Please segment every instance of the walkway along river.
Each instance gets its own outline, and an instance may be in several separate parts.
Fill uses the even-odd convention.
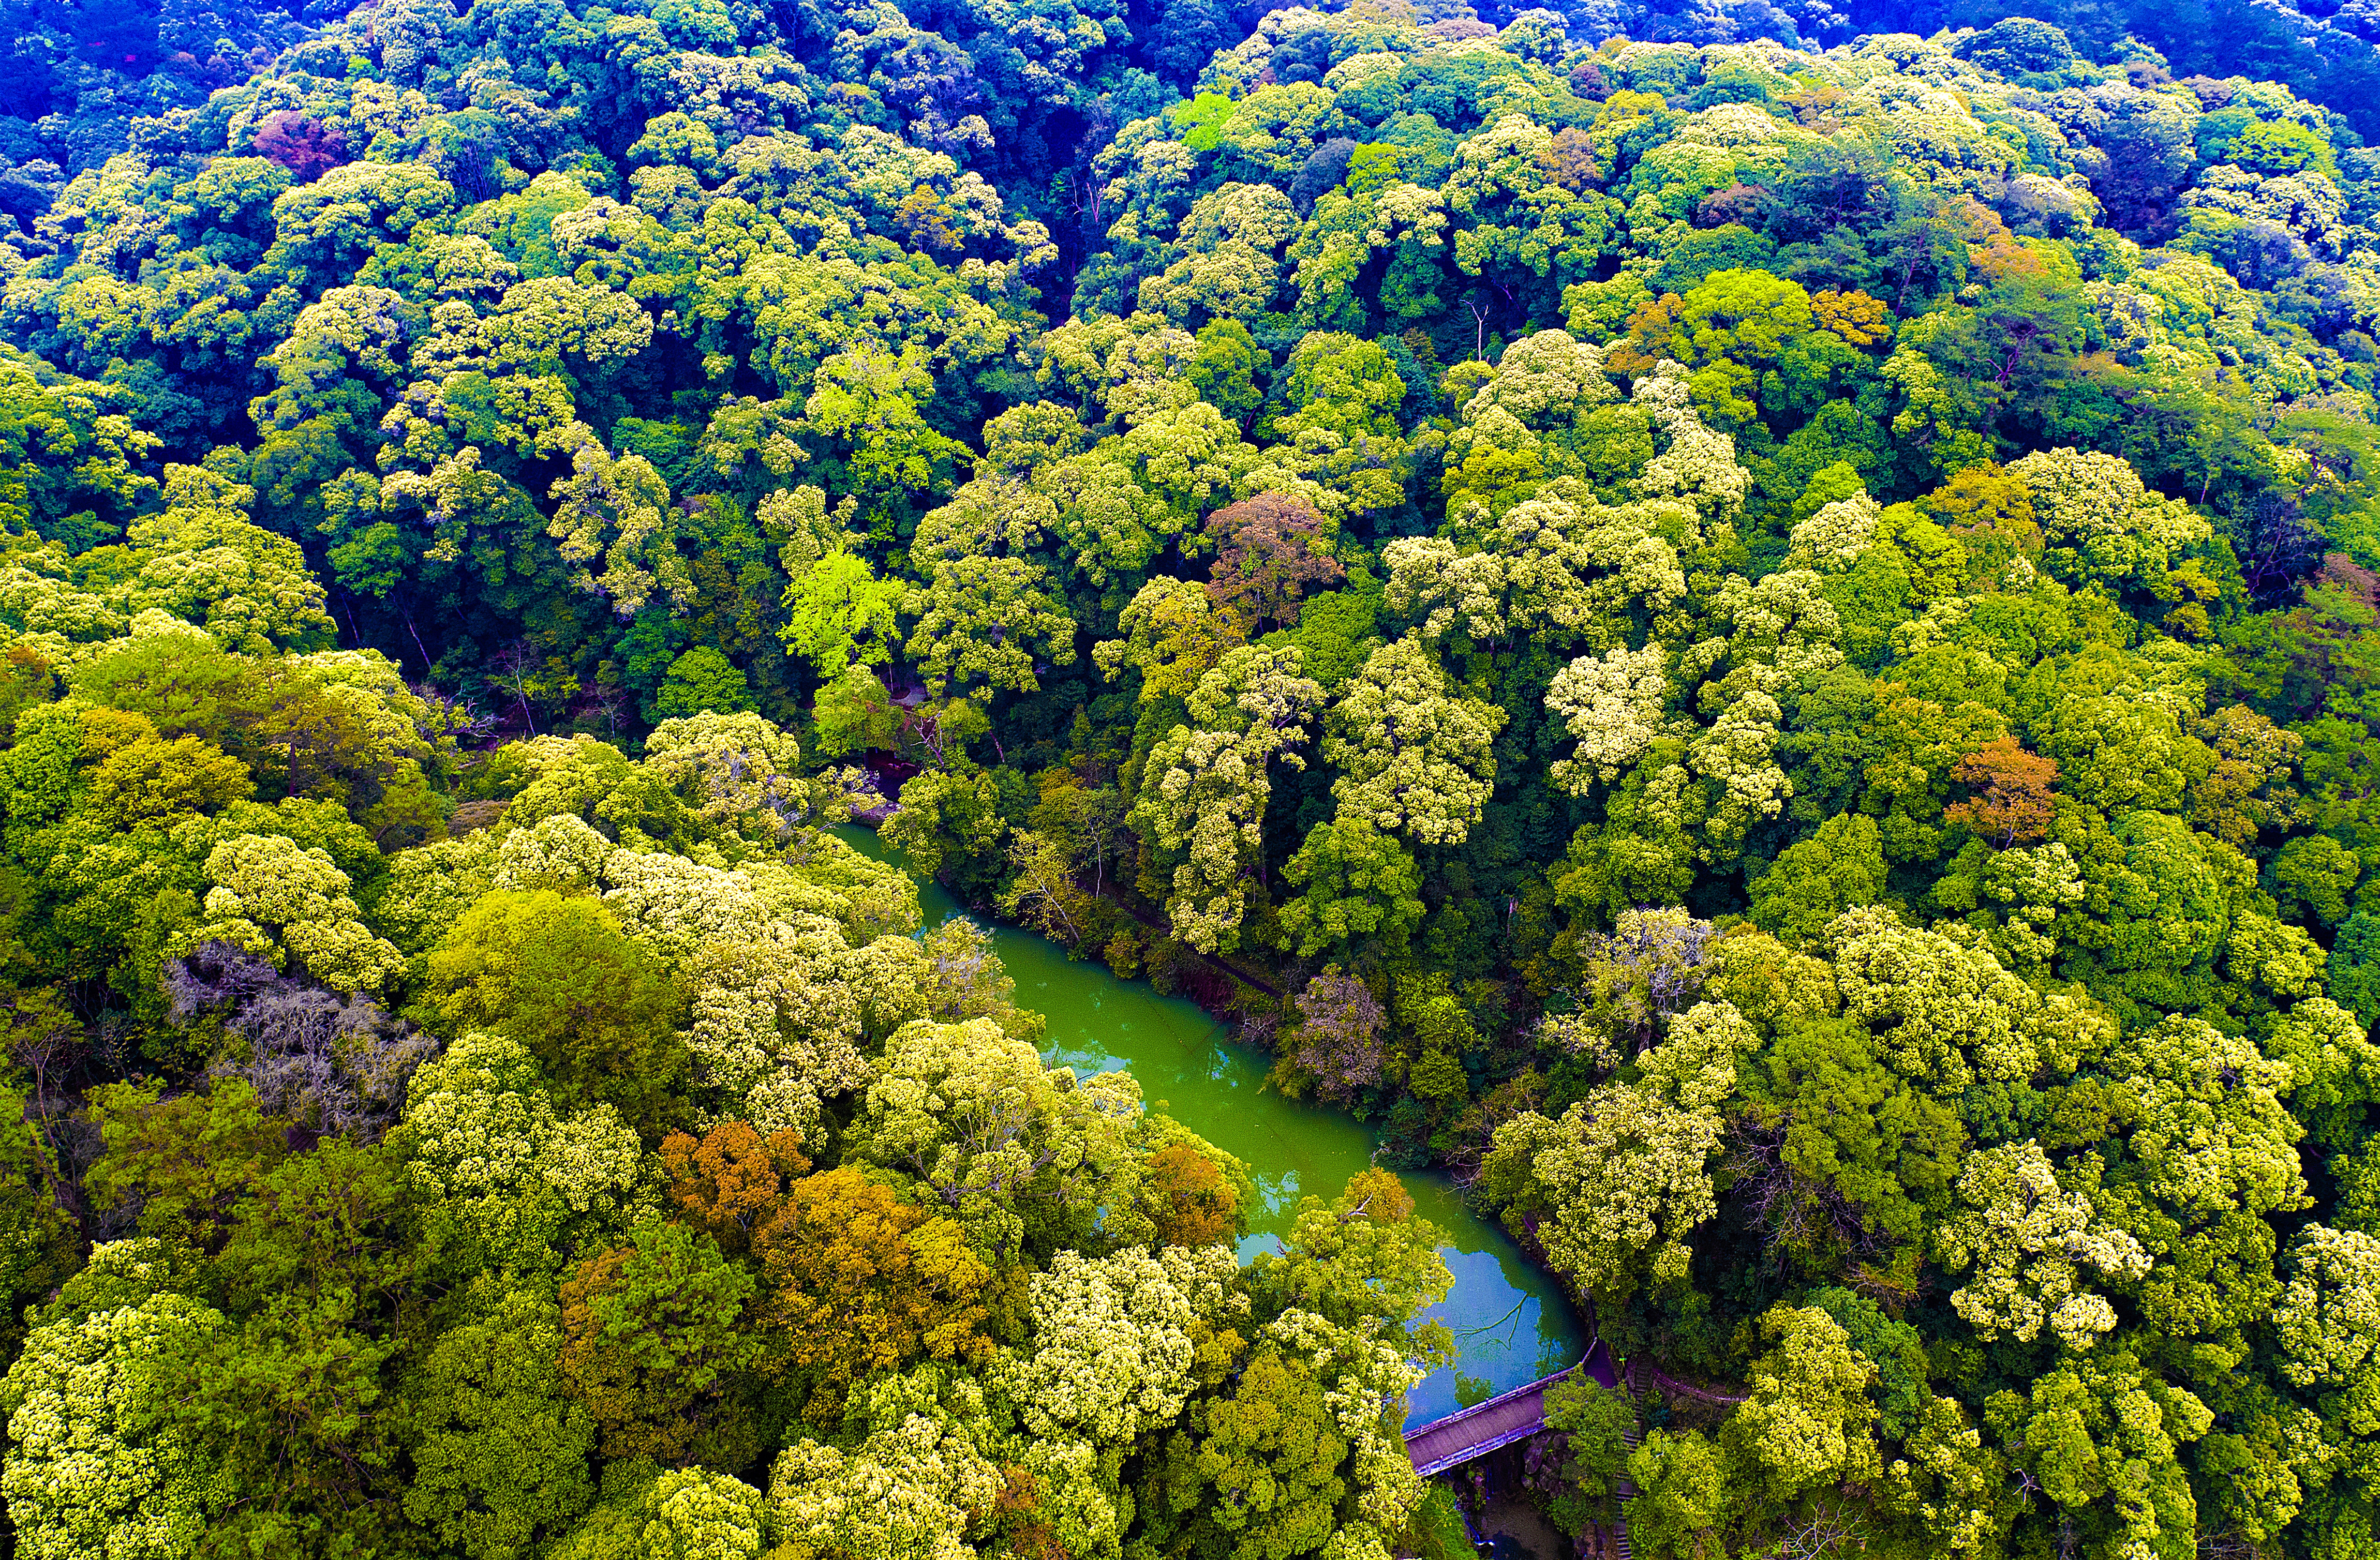
[[[1377,1140],[1370,1128],[1342,1112],[1290,1100],[1261,1087],[1269,1064],[1264,1054],[1231,1040],[1229,1028],[1189,1000],[1162,997],[1144,982],[1122,980],[1098,961],[1070,961],[1054,943],[1014,926],[987,922],[1022,1004],[1048,1017],[1045,1059],[1087,1075],[1122,1069],[1135,1074],[1148,1101],[1246,1164],[1260,1188],[1264,1205],[1252,1212],[1241,1255],[1276,1249],[1302,1195],[1331,1196],[1369,1162]],[[1504,1229],[1470,1213],[1443,1175],[1403,1173],[1420,1213],[1450,1236],[1442,1253],[1454,1279],[1450,1298],[1427,1314],[1451,1329],[1459,1354],[1455,1366],[1435,1372],[1410,1396],[1408,1425],[1418,1426],[1575,1363],[1585,1347],[1585,1331],[1551,1276],[1527,1260]],[[919,893],[929,928],[962,911],[938,885],[923,883]],[[836,831],[856,847],[881,860],[888,853],[871,832],[852,827]]]

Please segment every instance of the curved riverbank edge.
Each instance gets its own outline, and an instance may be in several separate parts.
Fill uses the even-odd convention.
[[[1290,1099],[1264,1086],[1271,1058],[1234,1037],[1232,1026],[1185,998],[1162,996],[1143,980],[1124,980],[1100,962],[1070,960],[1057,945],[1029,930],[968,911],[939,885],[921,881],[917,888],[928,927],[966,913],[990,930],[1022,1004],[1048,1019],[1044,1060],[1083,1073],[1130,1070],[1149,1103],[1248,1165],[1262,1199],[1239,1246],[1243,1259],[1277,1247],[1303,1195],[1333,1195],[1351,1176],[1372,1166],[1378,1140],[1373,1129],[1339,1110]],[[1420,1214],[1448,1233],[1441,1253],[1454,1279],[1449,1298],[1425,1314],[1447,1325],[1457,1342],[1456,1362],[1434,1372],[1409,1396],[1407,1425],[1417,1427],[1577,1363],[1587,1349],[1591,1329],[1555,1276],[1531,1260],[1507,1230],[1473,1212],[1443,1172],[1399,1172]],[[886,846],[864,827],[845,826],[837,835],[876,859],[891,859]]]

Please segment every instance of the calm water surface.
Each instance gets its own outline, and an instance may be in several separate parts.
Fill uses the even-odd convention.
[[[1121,980],[1102,963],[1069,961],[1056,945],[1030,932],[993,923],[993,937],[1022,1004],[1047,1015],[1046,1060],[1083,1074],[1122,1070],[1135,1074],[1147,1101],[1245,1162],[1258,1183],[1264,1205],[1252,1211],[1241,1255],[1278,1249],[1302,1195],[1335,1196],[1351,1176],[1368,1167],[1377,1139],[1371,1128],[1341,1112],[1293,1101],[1261,1087],[1270,1062],[1260,1052],[1232,1041],[1229,1028],[1188,999],[1162,997],[1144,982]],[[1585,1347],[1585,1330],[1550,1275],[1530,1263],[1501,1227],[1471,1214],[1444,1176],[1405,1172],[1401,1177],[1424,1216],[1449,1234],[1442,1254],[1454,1278],[1449,1300],[1427,1313],[1454,1333],[1459,1360],[1426,1379],[1411,1396],[1408,1424],[1426,1423],[1466,1404],[1532,1381],[1577,1360]],[[919,889],[929,927],[963,912],[947,892],[929,882]],[[856,828],[836,831],[872,857],[886,853],[872,832]]]

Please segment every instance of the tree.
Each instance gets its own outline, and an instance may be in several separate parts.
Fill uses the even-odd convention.
[[[1125,637],[1099,643],[1093,655],[1104,676],[1112,680],[1126,664],[1140,671],[1142,702],[1170,697],[1187,698],[1206,674],[1242,637],[1231,622],[1218,614],[1212,596],[1193,583],[1167,576],[1156,576],[1144,585],[1119,615],[1119,630]]]
[[[1260,1558],[1325,1553],[1383,1560],[1426,1493],[1383,1407],[1399,1402],[1421,1374],[1393,1345],[1294,1307],[1268,1323],[1257,1334],[1247,1364],[1226,1392],[1193,1402],[1140,1488],[1140,1509],[1150,1537],[1167,1555],[1222,1554]]]
[[[808,1393],[805,1418],[821,1427],[838,1423],[853,1387],[871,1376],[927,1360],[972,1363],[987,1352],[985,1291],[993,1273],[971,1252],[956,1223],[899,1200],[892,1190],[848,1166],[794,1179],[750,1228],[749,1244],[768,1287],[761,1313],[775,1332],[777,1358]]]
[[[1332,964],[1312,978],[1293,1000],[1301,1022],[1286,1037],[1281,1055],[1299,1090],[1310,1084],[1327,1102],[1349,1103],[1382,1080],[1387,1012],[1364,981]]]
[[[1778,1306],[1760,1318],[1760,1335],[1770,1349],[1753,1363],[1748,1378],[1751,1392],[1722,1430],[1722,1444],[1763,1485],[1761,1493],[1773,1506],[1787,1506],[1810,1490],[1830,1484],[1862,1482],[1881,1473],[1881,1462],[1869,1428],[1876,1413],[1865,1391],[1876,1373],[1874,1364],[1854,1349],[1842,1327],[1822,1309]]]
[[[610,1106],[598,1106],[567,1117],[558,1112],[528,1050],[505,1036],[472,1032],[458,1036],[414,1075],[392,1146],[405,1156],[424,1229],[425,1260],[466,1272],[506,1265],[548,1272],[562,1263],[564,1252],[584,1241],[608,1240],[620,1227],[638,1182],[640,1143]]]
[[[2273,1214],[2309,1205],[2297,1142],[2303,1130],[2282,1104],[2279,1093],[2294,1083],[2293,1069],[2241,1037],[2224,1034],[2202,1018],[2175,1018],[2119,1038],[2099,1060],[2099,1070],[2120,1088],[2109,1121],[2126,1150],[2105,1177],[2106,1214],[2133,1234],[2153,1265],[2134,1291],[2133,1301],[2166,1348],[2214,1348],[2245,1353],[2245,1331],[2271,1302],[2273,1237],[2264,1232]]]
[[[1207,0],[1172,0],[1163,7],[1150,57],[1158,71],[1171,83],[1186,90],[1212,54],[1229,44],[1231,29],[1228,10]]]
[[[749,710],[709,709],[662,721],[647,736],[638,780],[662,787],[709,831],[721,850],[740,858],[752,848],[783,843],[800,825],[812,820],[835,821],[836,791],[832,781],[807,782],[801,776],[804,754],[793,734]],[[667,804],[653,796],[644,804],[665,816]]]
[[[1198,1247],[1227,1240],[1238,1233],[1245,1224],[1240,1191],[1213,1156],[1187,1143],[1175,1143],[1148,1155],[1141,1170],[1137,1193],[1140,1210],[1155,1230],[1155,1244],[1166,1247]]]
[[[1987,1410],[1988,1421],[2018,1466],[2032,1474],[2066,1520],[2087,1531],[2097,1530],[2110,1551],[2128,1544],[2144,1548],[2167,1534],[2192,1530],[2195,1504],[2181,1459],[2181,1446],[2204,1437],[2214,1416],[2192,1392],[2141,1371],[2138,1360],[2119,1353],[2103,1359],[2065,1361],[2034,1380],[2029,1392],[1999,1394]]]
[[[1449,1338],[1440,1324],[1418,1322],[1418,1312],[1442,1300],[1452,1280],[1439,1254],[1443,1232],[1415,1215],[1415,1201],[1390,1171],[1373,1168],[1352,1178],[1343,1191],[1329,1203],[1312,1195],[1302,1199],[1281,1253],[1259,1256],[1248,1282],[1259,1303],[1276,1312],[1311,1312],[1335,1327],[1372,1332],[1410,1359],[1437,1360],[1449,1349]]]
[[[1087,1241],[1102,1202],[1123,1191],[1130,1148],[1123,1131],[1129,1117],[1102,1107],[1112,1099],[1137,1114],[1137,1097],[1094,1087],[1110,1082],[1130,1091],[1130,1080],[1115,1074],[1075,1086],[1070,1074],[1046,1070],[1031,1043],[1006,1035],[990,1017],[953,1022],[917,1021],[890,1036],[877,1082],[869,1088],[849,1139],[851,1156],[914,1177],[920,1198],[957,1222],[973,1250],[996,1265]]]
[[[1631,1543],[1643,1542],[1650,1554],[1676,1560],[1714,1560],[1730,1552],[1725,1536],[1736,1515],[1738,1500],[1730,1486],[1725,1458],[1706,1436],[1692,1428],[1677,1432],[1656,1429],[1648,1433],[1628,1459],[1628,1476],[1639,1491],[1625,1506]]]
[[[1206,952],[1234,949],[1249,889],[1245,877],[1261,858],[1263,817],[1270,796],[1269,765],[1276,758],[1296,769],[1305,766],[1295,751],[1324,698],[1320,686],[1302,675],[1302,657],[1296,647],[1240,647],[1201,678],[1187,702],[1192,725],[1176,727],[1151,750],[1132,818],[1160,868],[1173,866],[1167,912],[1177,937]]]
[[[1026,560],[971,556],[936,566],[929,586],[909,590],[904,610],[917,619],[906,653],[939,696],[988,699],[994,691],[1031,691],[1038,688],[1037,666],[1043,661],[1062,667],[1075,659],[1074,624],[1047,592],[1046,571]]]
[[[634,1490],[603,1504],[551,1552],[561,1560],[760,1560],[766,1516],[761,1493],[735,1478],[698,1469],[664,1469]]]
[[[879,581],[866,559],[838,549],[824,555],[788,588],[783,600],[789,619],[779,632],[787,647],[807,659],[822,683],[830,681],[853,661],[878,665],[890,658],[896,640],[897,619],[905,592],[897,581]]]
[[[207,877],[214,885],[205,897],[205,921],[192,939],[225,942],[273,959],[291,958],[308,976],[339,992],[375,990],[404,968],[404,957],[392,944],[372,935],[361,921],[347,876],[322,848],[301,848],[285,835],[241,834],[216,846],[207,858]]]
[[[426,324],[419,308],[397,294],[380,287],[334,287],[301,312],[289,336],[261,361],[278,381],[276,390],[249,403],[249,414],[261,429],[307,431],[324,423],[349,428],[374,423],[386,396],[402,388],[408,348]]]
[[[1810,838],[1788,846],[1770,867],[1751,884],[1754,924],[1797,947],[1814,943],[1840,912],[1858,905],[1887,901],[1887,865],[1878,831],[1873,818],[1852,813],[1828,819]]]
[[[1040,1440],[1071,1438],[1101,1447],[1127,1444],[1144,1433],[1173,1423],[1195,1388],[1199,1336],[1225,1320],[1238,1272],[1236,1256],[1224,1248],[1208,1246],[1149,1252],[1131,1247],[1095,1260],[1062,1251],[1028,1284],[1033,1345],[1002,1370],[998,1377],[1013,1396],[1026,1433]]]
[[[1196,333],[1196,353],[1186,376],[1201,399],[1233,418],[1244,418],[1260,404],[1262,396],[1256,383],[1256,373],[1271,369],[1270,357],[1260,349],[1245,325],[1234,319],[1211,320]],[[1199,6],[1201,0],[1178,0],[1168,11],[1168,25],[1182,9]]]
[[[805,1439],[791,1442],[774,1463],[767,1501],[772,1531],[795,1556],[872,1555],[890,1560],[965,1560],[970,1548],[962,1537],[990,1515],[1003,1483],[1000,1471],[990,1459],[992,1426],[981,1387],[970,1379],[934,1365],[873,1382],[850,1418],[862,1438],[848,1449]]]
[[[1184,1427],[1166,1438],[1167,1455],[1143,1493],[1151,1528],[1172,1538],[1167,1554],[1228,1554],[1234,1560],[1264,1560],[1319,1553],[1335,1530],[1348,1485],[1342,1469],[1350,1446],[1330,1410],[1325,1385],[1309,1364],[1269,1341],[1251,1357],[1229,1396],[1198,1402]]]
[[[251,794],[254,785],[245,764],[198,737],[185,736],[170,740],[153,737],[138,738],[110,752],[91,771],[88,806],[113,828],[122,832],[151,823],[165,824],[194,814],[212,814]]]
[[[988,865],[1006,860],[1002,848],[1008,828],[997,809],[996,783],[989,772],[954,773],[929,768],[903,782],[896,811],[886,822],[880,837],[902,854],[912,871],[929,880],[945,877],[975,879]]]
[[[2348,1388],[2369,1379],[2373,1370],[2372,1331],[2360,1318],[2370,1308],[2374,1292],[2370,1286],[2380,1245],[2365,1232],[2335,1230],[2315,1224],[2301,1231],[2290,1247],[2292,1276],[2277,1322],[2287,1359],[2280,1368],[2285,1378],[2303,1387]]]
[[[1364,818],[1384,831],[1402,832],[1418,844],[1462,844],[1491,790],[1496,770],[1490,744],[1507,718],[1494,706],[1451,694],[1442,671],[1417,638],[1410,636],[1375,650],[1328,715],[1321,753],[1342,772],[1332,788],[1345,816]]]
[[[2151,587],[2182,562],[2183,550],[2205,540],[2212,530],[2207,522],[2180,502],[2149,493],[2131,464],[2111,454],[2061,449],[2033,453],[2009,465],[2009,473],[2026,484],[2034,515],[2047,543],[2043,561],[2051,574],[2077,586],[2095,577],[2119,589],[2128,584]]]
[[[1718,1107],[1735,1085],[1737,1058],[1751,1047],[1750,1027],[1731,1005],[1706,1002],[1673,1022],[1667,1038],[1642,1058],[1639,1081],[1604,1085],[1557,1121],[1529,1111],[1499,1127],[1481,1173],[1483,1189],[1516,1233],[1534,1235],[1553,1264],[1591,1293],[1621,1300],[1642,1289],[1667,1290],[1685,1282],[1693,1252],[1688,1237],[1718,1211],[1709,1167],[1722,1146],[1724,1128]]]
[[[849,753],[892,749],[899,737],[902,718],[880,678],[864,660],[854,660],[819,688],[813,709],[816,751],[820,758],[834,758]]]
[[[316,119],[285,109],[267,115],[252,141],[258,154],[291,171],[303,182],[343,162],[346,151],[343,137]]]
[[[565,562],[580,566],[574,581],[581,590],[608,598],[616,616],[634,618],[658,589],[681,611],[693,603],[695,587],[676,547],[668,486],[648,460],[637,453],[615,457],[589,437],[572,453],[572,475],[554,481],[552,495],[558,502],[549,528]],[[604,566],[600,574],[592,567],[599,559]]]
[[[45,1131],[37,1130],[21,1090],[0,1090],[0,1278],[12,1305],[20,1305],[52,1290],[63,1281],[78,1258],[76,1232],[57,1197],[60,1171]],[[32,1061],[35,1103],[40,1100],[47,1064],[42,1056],[46,1035],[56,1034],[57,1015],[33,1010],[34,1026],[12,1022],[12,1053],[21,1067]],[[21,1347],[21,1326],[0,1331],[0,1342]]]
[[[508,1560],[535,1553],[539,1544],[563,1530],[594,1498],[587,1464],[596,1428],[586,1409],[566,1394],[559,1364],[563,1340],[560,1309],[550,1296],[485,1275],[465,1290],[461,1318],[440,1333],[407,1389],[413,1442],[413,1475],[403,1496],[406,1515],[473,1560]]]
[[[1639,372],[1668,357],[1687,369],[1697,409],[1711,425],[1725,433],[1744,432],[1762,417],[1776,420],[1813,412],[1863,360],[1842,337],[1819,326],[1807,292],[1800,284],[1755,268],[1717,269],[1671,305],[1667,301],[1638,313],[1629,347],[1612,355],[1613,365]]]
[[[1571,757],[1555,761],[1550,772],[1555,783],[1575,794],[1585,794],[1597,780],[1608,784],[1641,757],[1663,729],[1662,715],[1670,689],[1664,671],[1665,653],[1656,645],[1637,653],[1617,647],[1598,657],[1582,656],[1556,673],[1547,695],[1547,709],[1561,718],[1579,745]]]
[[[325,592],[308,574],[303,554],[295,543],[258,527],[242,513],[254,500],[253,491],[200,467],[170,466],[165,477],[167,509],[132,523],[126,537],[135,568],[125,582],[122,602],[127,616],[152,608],[205,627],[225,648],[254,654],[280,647],[307,647],[334,630],[324,608]]]
[[[732,713],[749,711],[751,699],[747,675],[716,647],[705,645],[691,647],[673,660],[652,699],[652,714],[663,719],[686,718],[712,712]]]
[[[1879,1059],[1864,1034],[1836,1022],[1808,1023],[1779,1035],[1761,1060],[1758,1081],[1748,1086],[1740,1187],[1774,1240],[1799,1256],[1815,1271],[1831,1271],[1852,1256],[1866,1264],[1866,1272],[1913,1273],[1930,1224],[1946,1214],[1966,1135],[1956,1112],[1893,1074]]]
[[[1002,910],[1018,921],[1072,947],[1083,942],[1090,903],[1076,881],[1075,865],[1056,843],[1028,829],[1017,829],[1010,835],[1007,858],[1014,874],[999,898]]]
[[[649,1219],[632,1229],[627,1243],[592,1255],[578,1264],[561,1287],[561,1374],[567,1390],[590,1413],[607,1458],[648,1457],[674,1467],[703,1461],[741,1468],[757,1453],[757,1435],[744,1395],[744,1375],[758,1362],[759,1341],[741,1324],[756,1282],[741,1266],[725,1262],[709,1239],[675,1224]]]
[[[162,1410],[176,1385],[160,1373],[185,1340],[224,1325],[219,1313],[170,1292],[155,1292],[135,1302],[50,1323],[34,1330],[0,1386],[0,1406],[8,1412],[9,1445],[0,1477],[18,1540],[30,1554],[65,1560],[117,1554],[156,1560],[193,1553],[230,1492],[220,1485],[205,1440],[171,1422]]]
[[[775,1210],[787,1176],[806,1172],[809,1163],[795,1135],[782,1131],[764,1138],[745,1122],[730,1121],[712,1128],[698,1140],[685,1132],[673,1132],[661,1143],[661,1160],[670,1178],[669,1196],[681,1211],[731,1255],[747,1252],[753,1226]]]
[[[1953,1307],[1986,1339],[2004,1334],[2030,1342],[2046,1326],[2069,1349],[2086,1350],[2118,1321],[2107,1299],[2083,1288],[2082,1271],[2086,1265],[2112,1279],[2140,1278],[2149,1270],[2149,1258],[2130,1232],[2098,1220],[2086,1195],[2063,1192],[2037,1143],[2005,1144],[1971,1156],[1959,1179],[1962,1211],[1937,1231],[1945,1264],[1956,1273],[1973,1265],[1976,1276],[1951,1296]]]
[[[222,1248],[244,1191],[280,1162],[287,1150],[261,1109],[253,1088],[241,1082],[227,1082],[215,1088],[165,1098],[156,1085],[109,1084],[95,1091],[89,1105],[105,1151],[85,1177],[87,1196],[100,1209],[133,1212],[142,1234],[162,1239],[179,1251],[213,1254]]]
[[[2012,736],[2004,736],[1961,760],[1953,771],[1953,779],[1973,790],[1974,795],[1946,809],[1945,822],[1965,824],[1987,838],[1995,837],[2002,848],[2036,841],[2046,835],[2055,814],[2054,788],[2059,776],[2056,761],[2024,752]]]
[[[2380,1087],[2380,1046],[2375,1046],[2356,1017],[2326,997],[2300,1000],[2274,1028],[2264,1047],[2265,1054],[2284,1063],[2290,1071],[2289,1110],[2315,1143],[2331,1152],[2342,1150],[2357,1139],[2363,1109]]]
[[[1303,596],[1344,578],[1344,569],[1329,552],[1326,522],[1310,504],[1288,495],[1265,492],[1224,507],[1208,515],[1202,528],[1217,551],[1208,588],[1218,608],[1242,635],[1253,635],[1260,625],[1295,628]]]
[[[835,924],[806,913],[793,925],[781,924],[729,928],[723,936],[697,925],[685,977],[692,991],[692,1024],[684,1044],[699,1069],[701,1095],[743,1114],[760,1131],[793,1133],[797,1143],[817,1150],[827,1143],[831,1101],[867,1082],[869,1069],[856,1048],[871,1029],[888,1029],[923,1006],[905,983],[915,979],[917,961],[884,947],[866,960],[855,960]]]
[[[685,1001],[660,960],[622,932],[617,915],[593,899],[540,890],[491,893],[467,911],[427,962],[439,1013],[455,1027],[490,1029],[518,1041],[535,1057],[562,1102],[602,1101],[619,1107],[629,1119],[650,1126],[662,1119],[688,1062],[685,1045],[674,1032]]]
[[[1627,1437],[1637,1429],[1637,1411],[1625,1395],[1601,1385],[1581,1371],[1548,1388],[1544,1397],[1546,1428],[1560,1436],[1559,1477],[1547,1513],[1564,1531],[1583,1537],[1590,1528],[1612,1523],[1618,1517],[1617,1485],[1631,1451]]]
[[[1949,1100],[1973,1083],[2002,1087],[2033,1076],[2045,1065],[2071,1069],[2106,1042],[2106,1019],[2083,1003],[2046,1000],[2009,972],[1989,950],[1939,933],[1903,926],[1893,910],[1876,905],[1846,910],[1827,927],[1827,947],[1844,1016],[1866,1026],[1884,1064],[1937,1097]]]
[[[932,395],[932,381],[925,352],[917,344],[890,352],[862,345],[826,358],[818,369],[800,427],[836,453],[846,476],[846,487],[870,510],[890,510],[917,494],[946,485],[948,470],[965,447],[930,428],[917,408]]]
[[[1306,958],[1334,948],[1400,948],[1420,924],[1424,912],[1419,867],[1405,846],[1365,816],[1345,816],[1318,823],[1282,870],[1284,879],[1304,893],[1281,905],[1279,915],[1282,946]]]
[[[2362,873],[2362,861],[2327,835],[2303,836],[2286,842],[2272,862],[2272,879],[2276,894],[2286,912],[2301,913],[2324,924],[2336,925],[2350,919],[2350,894]]]

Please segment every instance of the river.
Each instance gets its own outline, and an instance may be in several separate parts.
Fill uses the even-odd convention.
[[[1128,1070],[1139,1082],[1146,1100],[1246,1164],[1263,1195],[1240,1247],[1243,1258],[1278,1247],[1302,1195],[1332,1196],[1370,1162],[1378,1134],[1347,1114],[1291,1100],[1262,1087],[1269,1064],[1264,1054],[1232,1040],[1230,1028],[1187,999],[1161,996],[1145,982],[1122,980],[1102,963],[1069,961],[1054,943],[1014,926],[992,923],[993,938],[1022,1004],[1047,1016],[1046,1060],[1086,1075]],[[1410,1396],[1407,1425],[1417,1425],[1576,1362],[1585,1348],[1585,1329],[1551,1276],[1529,1261],[1503,1228],[1473,1214],[1442,1174],[1401,1173],[1422,1215],[1448,1234],[1442,1254],[1454,1278],[1450,1297],[1425,1314],[1446,1324],[1454,1336],[1459,1359],[1427,1377]],[[924,883],[919,893],[929,928],[964,912],[939,885]],[[856,847],[881,860],[887,853],[872,832],[856,827],[835,831]]]

